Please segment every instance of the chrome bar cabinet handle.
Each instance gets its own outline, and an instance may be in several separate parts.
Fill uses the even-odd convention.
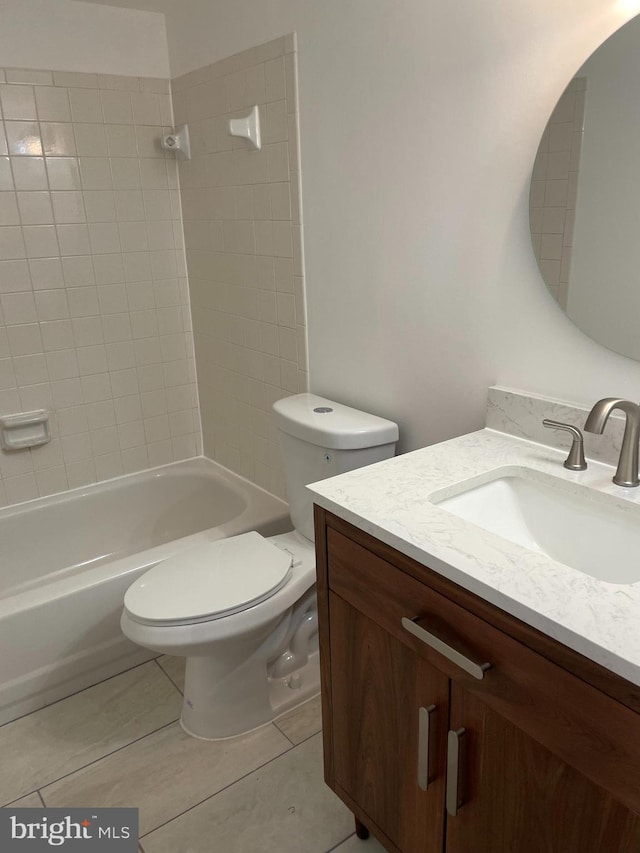
[[[461,728],[455,731],[450,730],[448,734],[447,766],[445,799],[446,811],[450,816],[455,817],[464,802],[460,789],[460,767],[463,757],[466,730]]]
[[[477,663],[456,650],[433,634],[425,630],[414,621],[406,617],[402,617],[402,624],[403,628],[428,646],[433,649],[458,666],[463,670],[478,680],[482,680],[486,671],[491,667],[491,663]]]
[[[431,741],[433,734],[434,728],[432,724],[432,717],[436,710],[436,706],[433,704],[426,707],[420,707],[419,712],[418,767],[418,784],[421,790],[427,791],[429,784],[434,780],[435,776],[431,769],[433,758],[433,752],[431,748]]]

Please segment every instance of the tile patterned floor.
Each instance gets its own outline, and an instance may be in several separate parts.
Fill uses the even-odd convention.
[[[324,853],[385,853],[373,838],[363,843],[353,835],[353,816],[323,783],[320,703],[317,698],[251,734],[218,743],[201,741],[186,736],[178,724],[184,679],[182,660],[164,657],[135,668],[17,720],[0,727],[0,805],[31,807],[137,806],[140,810],[141,853]]]

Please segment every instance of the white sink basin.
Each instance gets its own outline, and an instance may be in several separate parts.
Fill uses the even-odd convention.
[[[630,584],[640,581],[640,507],[632,503],[624,507],[615,497],[577,486],[577,491],[560,478],[529,474],[526,469],[516,469],[516,473],[495,471],[495,478],[478,485],[471,485],[452,496],[440,498],[437,494],[431,497],[432,503],[491,532],[533,551],[541,552],[553,559],[598,579],[617,584]]]

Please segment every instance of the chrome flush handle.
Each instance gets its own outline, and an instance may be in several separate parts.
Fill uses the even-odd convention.
[[[569,470],[580,471],[587,469],[587,464],[585,459],[583,437],[582,432],[576,427],[572,425],[548,419],[542,421],[544,427],[568,432],[572,437],[572,444],[567,458],[562,465]]]

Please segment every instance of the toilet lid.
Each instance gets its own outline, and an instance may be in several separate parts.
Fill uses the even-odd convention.
[[[124,602],[126,610],[133,619],[146,624],[167,623],[190,623],[220,618],[246,609],[270,597],[288,582],[291,572],[292,556],[253,531],[248,533],[207,543],[184,551],[160,563],[141,576],[126,592]]]

